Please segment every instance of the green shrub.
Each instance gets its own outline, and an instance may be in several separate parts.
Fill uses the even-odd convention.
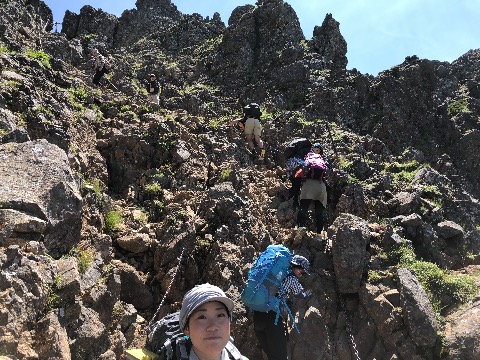
[[[409,269],[417,278],[427,292],[433,305],[435,306],[437,311],[442,307],[449,304],[442,304],[442,300],[448,297],[459,303],[464,303],[474,299],[479,290],[474,277],[467,275],[457,275],[453,274],[449,271],[439,268],[436,264],[424,261],[417,260],[414,250],[411,245],[402,245],[393,251],[394,257],[397,257],[400,266]]]
[[[8,54],[9,53],[9,49],[8,48],[5,44],[1,43],[0,44],[0,53],[4,54]]]
[[[81,102],[85,102],[88,98],[88,93],[86,89],[82,87],[78,88],[71,87],[70,89],[69,87],[69,97],[71,102],[74,102],[75,100]]]
[[[95,257],[93,251],[89,249],[83,249],[85,250],[80,250],[77,257],[78,269],[81,274],[85,273],[91,265],[92,264]]]
[[[51,69],[50,58],[50,56],[44,52],[40,50],[39,51],[33,50],[30,49],[25,52],[25,55],[30,58],[32,58],[38,60],[42,63],[45,68]]]
[[[162,194],[162,188],[160,184],[156,183],[152,183],[150,184],[146,184],[144,188],[145,191],[148,195],[153,196],[158,196]]]
[[[99,179],[95,178],[93,179],[85,179],[84,182],[84,187],[92,189],[95,193],[97,198],[102,201],[104,200],[102,183]]]
[[[471,112],[468,108],[469,105],[468,98],[465,98],[454,101],[448,105],[448,114],[449,118],[451,118],[461,113],[467,112]]]
[[[48,312],[61,306],[61,299],[57,293],[61,285],[62,280],[60,276],[56,275],[54,279],[53,283],[46,287],[47,297],[47,302],[45,310],[48,314]]]
[[[383,173],[388,172],[392,175],[394,180],[398,182],[411,182],[418,171],[421,165],[415,160],[404,163],[395,162],[386,164]]]
[[[120,112],[128,112],[132,110],[130,109],[132,109],[130,105],[122,105],[120,108]]]
[[[229,181],[230,176],[232,171],[231,169],[223,169],[220,176],[220,180],[223,182]]]
[[[108,212],[105,216],[105,220],[104,227],[107,232],[110,232],[118,228],[119,225],[123,222],[123,218],[120,212],[115,210],[113,210]]]

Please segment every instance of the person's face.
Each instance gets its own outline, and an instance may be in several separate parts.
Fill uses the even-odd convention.
[[[190,317],[187,325],[184,330],[185,335],[189,336],[192,342],[192,347],[196,354],[200,360],[214,357],[219,358],[221,352],[229,341],[230,335],[230,321],[226,307],[223,303],[216,301],[212,301],[201,305],[194,311]]]
[[[150,81],[154,81],[155,80],[155,76],[151,76],[150,79]]]
[[[293,269],[292,267],[292,271],[294,275],[298,277],[304,274],[305,272],[303,268],[294,267]]]
[[[314,153],[319,154],[320,154],[320,148],[313,147],[312,149]]]

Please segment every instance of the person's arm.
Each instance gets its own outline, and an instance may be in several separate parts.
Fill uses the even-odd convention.
[[[231,126],[237,125],[242,119],[241,118],[239,119],[235,119],[230,121],[229,124]]]
[[[287,276],[282,284],[284,288],[286,293],[292,293],[295,297],[304,299],[308,297],[312,294],[311,290],[309,290],[305,291],[303,287],[297,277],[293,275],[294,276]]]
[[[304,166],[300,167],[301,168],[297,170],[294,176],[296,178],[302,178],[306,176],[305,172],[303,168],[303,167]]]

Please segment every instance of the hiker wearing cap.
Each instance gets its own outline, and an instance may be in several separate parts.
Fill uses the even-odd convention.
[[[253,317],[254,319],[254,330],[260,346],[267,356],[268,360],[287,360],[287,339],[285,323],[282,315],[275,326],[276,313],[272,311],[266,312],[254,311]],[[311,275],[309,269],[310,265],[308,259],[299,255],[294,255],[290,263],[290,268],[291,272],[285,278],[282,282],[281,290],[275,295],[282,300],[286,300],[291,294],[298,298],[304,299],[308,297],[312,294],[311,290],[305,291],[299,279],[303,274]]]
[[[91,54],[93,58],[93,65],[94,75],[92,81],[93,84],[98,85],[100,84],[100,81],[104,74],[108,72],[105,66],[105,58],[100,53],[97,49],[93,49],[91,53]]]
[[[297,232],[294,238],[294,244],[298,243],[306,232],[306,228],[307,216],[309,208],[313,202],[315,209],[315,223],[318,240],[321,240],[321,235],[324,225],[323,215],[327,205],[327,192],[324,180],[325,174],[333,168],[323,156],[323,149],[320,143],[314,143],[310,151],[305,157],[305,166],[297,171],[294,177],[302,179],[302,185],[300,195],[300,203],[299,210],[297,214]]]
[[[179,316],[179,322],[180,328],[186,336],[188,336],[191,342],[191,349],[188,360],[228,360],[235,358],[248,359],[240,354],[233,344],[229,343],[230,337],[230,327],[232,312],[234,307],[234,303],[221,289],[216,286],[207,283],[196,286],[185,294]],[[236,350],[238,356],[232,356],[232,347]]]
[[[159,95],[160,87],[159,83],[156,79],[156,78],[155,74],[151,74],[150,73],[148,81],[147,79],[146,89],[148,94],[148,97],[149,101],[157,105],[159,105]]]

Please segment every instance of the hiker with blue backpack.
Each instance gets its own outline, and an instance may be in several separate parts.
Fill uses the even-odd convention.
[[[248,279],[240,297],[248,309],[253,310],[254,330],[261,348],[270,360],[287,360],[287,329],[284,321],[289,317],[294,321],[293,314],[286,303],[290,293],[299,298],[308,298],[312,293],[311,289],[306,292],[298,279],[304,274],[310,275],[310,263],[305,257],[298,255],[292,255],[289,249],[282,245],[269,245],[265,251],[259,256],[250,270]],[[295,328],[299,331],[295,322]]]
[[[332,168],[328,161],[323,157],[323,149],[320,143],[314,143],[310,152],[304,157],[305,165],[296,172],[295,178],[301,179],[302,183],[300,195],[300,206],[297,215],[297,232],[294,238],[293,245],[298,244],[306,232],[306,226],[308,211],[312,201],[315,207],[315,223],[318,240],[322,240],[321,235],[324,225],[323,215],[327,205],[327,191],[325,181],[325,176]]]
[[[287,360],[287,331],[284,320],[287,318],[286,309],[282,308],[281,311],[282,313],[277,324],[275,324],[276,312],[266,312],[254,311],[253,315],[254,323],[254,330],[260,346],[267,356],[268,360]],[[296,255],[292,257],[291,266],[291,272],[282,282],[282,286],[276,296],[282,301],[286,301],[289,295],[292,294],[298,298],[304,299],[308,297],[312,294],[311,290],[305,291],[298,278],[305,274],[309,275],[309,261],[303,256]]]

